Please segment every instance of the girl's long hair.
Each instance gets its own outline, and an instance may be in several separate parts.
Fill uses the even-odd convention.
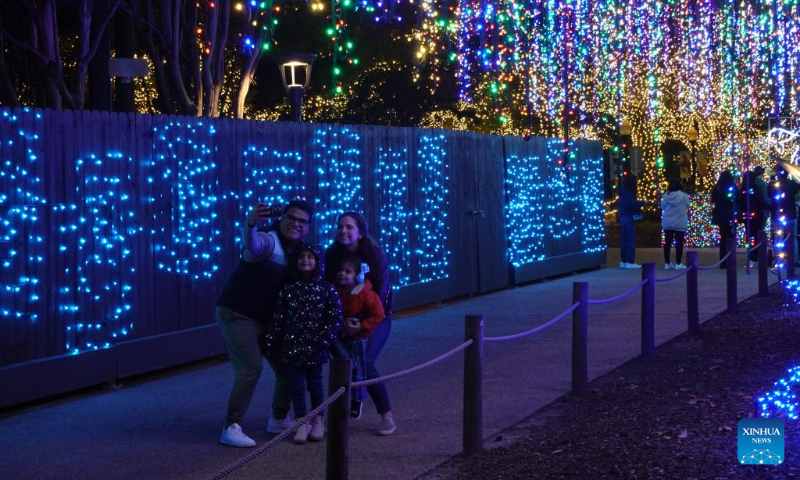
[[[347,217],[353,219],[362,237],[358,241],[357,247],[355,252],[349,252],[341,245],[336,240],[331,246],[328,253],[334,265],[337,270],[342,259],[353,256],[357,257],[363,262],[368,264],[370,271],[366,276],[371,282],[373,286],[373,291],[381,292],[382,282],[380,271],[381,267],[377,252],[380,248],[377,243],[369,236],[367,220],[360,213],[354,212],[346,212],[337,217],[337,225],[342,218]],[[332,272],[327,272],[328,278],[332,278],[336,271]]]

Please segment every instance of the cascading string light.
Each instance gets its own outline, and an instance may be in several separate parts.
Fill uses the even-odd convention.
[[[643,147],[646,167],[641,183],[644,198],[656,199],[665,182],[660,144],[668,139],[686,139],[686,131],[693,120],[699,120],[700,148],[710,149],[717,141],[750,143],[755,118],[797,113],[800,84],[795,73],[800,59],[800,14],[797,1],[717,2],[710,0],[667,2],[620,2],[616,0],[532,0],[521,5],[509,0],[486,2],[464,0],[444,29],[434,20],[439,11],[425,4],[422,9],[423,27],[417,39],[424,48],[416,53],[428,63],[438,65],[431,57],[450,54],[437,47],[449,42],[455,46],[460,100],[474,104],[485,103],[493,110],[498,128],[505,130],[507,122],[533,112],[541,122],[537,127],[515,123],[513,131],[549,136],[575,137],[575,133],[593,138],[599,119],[608,114],[618,120],[625,117],[632,123],[634,143]],[[754,158],[748,149],[746,158]]]
[[[312,142],[312,161],[317,171],[319,195],[315,201],[315,220],[319,239],[329,239],[328,245],[332,244],[337,227],[337,217],[348,211],[361,211],[364,203],[362,188],[363,177],[361,164],[360,135],[346,127],[337,130],[329,126],[315,130]]]
[[[547,140],[546,156],[523,157],[515,154],[508,155],[507,163],[505,215],[509,240],[508,256],[511,263],[516,267],[546,259],[545,240],[550,238],[565,242],[579,236],[582,251],[589,253],[603,251],[605,247],[605,234],[602,220],[604,209],[602,202],[602,156],[585,154],[579,163],[579,153],[583,145],[574,141],[569,144],[570,162],[575,171],[568,176],[563,168],[557,167],[556,159],[562,157],[562,140]],[[580,223],[582,230],[577,230]]]
[[[413,258],[410,248],[409,235],[414,215],[407,207],[411,202],[409,183],[409,151],[405,148],[398,150],[379,148],[375,188],[377,192],[380,204],[380,211],[379,225],[381,246],[392,260],[390,263],[392,287],[397,289],[412,282],[409,269]]]
[[[0,285],[0,319],[22,319],[32,322],[37,321],[42,303],[41,279],[46,277],[45,260],[45,228],[43,216],[48,205],[44,183],[42,179],[44,165],[40,160],[43,145],[37,133],[25,129],[23,119],[5,109],[0,120],[11,138],[2,138],[3,148],[6,152],[14,150],[20,154],[2,158],[0,169],[0,269],[3,273]],[[36,112],[34,122],[41,123],[42,115]],[[30,109],[26,107],[23,111],[29,115]]]
[[[507,157],[506,195],[508,199],[505,206],[505,216],[509,234],[509,259],[512,265],[519,267],[525,264],[543,260],[545,256],[544,247],[544,207],[545,203],[543,179],[547,178],[540,173],[541,158],[537,157],[523,157],[513,154]]]
[[[149,165],[151,173],[148,182],[154,193],[149,199],[154,205],[153,219],[171,216],[171,230],[164,224],[156,231],[150,233],[158,238],[154,248],[158,259],[157,268],[167,273],[188,276],[194,279],[209,278],[219,269],[218,258],[222,250],[220,243],[221,232],[216,222],[218,205],[226,196],[220,191],[216,157],[216,146],[209,145],[202,138],[213,138],[216,132],[215,127],[202,121],[172,121],[161,126],[154,127],[153,160]]]
[[[75,174],[78,182],[74,194],[82,203],[59,204],[53,205],[53,216],[63,222],[59,227],[58,250],[62,262],[69,264],[68,258],[77,264],[64,269],[64,286],[59,288],[59,310],[66,318],[66,336],[65,350],[73,354],[110,347],[119,340],[129,336],[135,326],[130,314],[132,307],[130,299],[137,272],[133,260],[131,243],[133,238],[144,233],[144,227],[137,225],[136,209],[133,203],[135,189],[131,175],[134,160],[118,152],[109,152],[103,158],[92,154],[75,160]],[[107,172],[126,172],[122,174],[111,174]]]
[[[414,224],[413,235],[418,241],[416,250],[419,266],[418,281],[422,283],[449,277],[449,262],[452,253],[449,249],[449,238],[450,224],[448,217],[450,190],[449,164],[445,161],[447,138],[441,134],[432,136],[423,135],[420,139],[416,162],[417,174],[420,179],[422,202],[421,208],[414,212]]]

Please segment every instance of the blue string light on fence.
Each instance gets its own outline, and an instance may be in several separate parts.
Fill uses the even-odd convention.
[[[800,386],[800,365],[787,369],[788,377],[782,378],[775,382],[774,387],[772,391],[762,396],[757,398],[757,415],[764,418],[783,416],[791,420],[798,420],[798,408],[797,391]]]
[[[118,152],[111,152],[102,157],[91,154],[75,161],[76,188],[75,196],[79,204],[58,204],[53,206],[53,217],[59,220],[58,250],[61,264],[65,265],[63,283],[58,289],[58,314],[65,319],[66,337],[65,350],[71,353],[107,348],[130,335],[135,325],[131,316],[131,293],[136,282],[137,271],[134,261],[132,239],[137,235],[143,234],[143,227],[137,224],[135,190],[131,174],[134,164],[133,159]]]
[[[578,230],[578,225],[582,208],[579,195],[581,185],[577,184],[578,176],[568,171],[558,163],[563,157],[563,139],[554,139],[547,142],[548,159],[546,163],[549,178],[545,184],[546,206],[546,228],[551,239],[558,240],[565,239],[574,235]],[[569,155],[568,165],[573,166],[576,162],[574,141],[570,141],[568,145]]]
[[[605,235],[603,197],[603,160],[601,156],[595,157],[587,156],[580,163],[579,168],[581,183],[578,193],[582,207],[583,215],[579,222],[582,226],[582,245],[583,251],[588,253],[604,251],[606,249],[605,242]]]
[[[602,196],[602,159],[588,157],[578,162],[576,142],[569,143],[569,164],[573,170],[567,171],[555,162],[563,156],[563,140],[549,140],[546,158],[535,156],[523,157],[511,153],[507,159],[506,195],[507,201],[505,209],[507,234],[509,239],[508,257],[510,262],[516,267],[546,259],[545,239],[560,240],[580,235],[582,252],[596,252],[605,250]]]
[[[221,234],[217,220],[219,204],[226,197],[220,190],[219,176],[223,173],[216,167],[216,148],[213,144],[216,132],[214,126],[201,121],[191,122],[174,121],[154,128],[153,155],[148,183],[153,190],[150,200],[155,203],[153,217],[157,224],[163,225],[153,232],[157,238],[155,249],[158,270],[166,273],[188,276],[194,279],[209,278],[219,269],[217,262],[222,248],[220,244]]]
[[[449,277],[449,261],[451,252],[448,248],[450,223],[448,219],[450,192],[449,187],[450,179],[448,174],[449,166],[445,160],[447,138],[441,134],[433,136],[422,136],[417,154],[416,163],[420,180],[420,192],[422,199],[422,205],[415,212],[414,236],[412,238],[413,250],[416,254],[419,267],[419,276],[418,281],[422,283]]]
[[[346,127],[337,130],[330,126],[315,131],[313,135],[312,152],[313,164],[317,170],[319,194],[315,201],[316,218],[318,238],[332,243],[336,229],[336,218],[347,211],[361,211],[363,207],[361,154],[360,147],[360,136]]]
[[[237,230],[242,227],[245,216],[249,208],[254,204],[259,201],[269,205],[279,204],[283,205],[289,202],[294,195],[305,197],[305,172],[302,155],[298,151],[286,152],[279,152],[267,147],[259,148],[252,146],[243,152],[245,179],[245,191],[241,196],[240,213],[235,224]],[[237,236],[237,243],[241,239]]]
[[[409,182],[409,152],[405,148],[398,150],[379,148],[375,187],[379,200],[379,210],[380,214],[379,225],[381,246],[390,258],[391,284],[396,289],[411,282],[409,271],[409,267],[412,260],[412,253],[410,249],[409,236],[413,213],[407,209],[411,203],[408,186]]]
[[[42,146],[38,134],[24,129],[19,117],[5,110],[2,114],[3,129],[11,133],[10,138],[2,138],[3,147],[0,151],[5,151],[0,168],[0,271],[2,275],[0,282],[0,317],[36,322],[41,305],[42,278],[46,278],[45,266],[45,225],[42,216],[45,212],[47,201],[44,184],[41,178],[43,166],[40,160]],[[35,113],[34,123],[41,122],[41,114]]]
[[[506,194],[507,203],[505,207],[506,229],[508,233],[509,243],[508,253],[510,262],[516,267],[544,259],[544,224],[545,190],[539,168],[541,161],[539,157],[523,157],[513,154],[508,156],[507,161]]]

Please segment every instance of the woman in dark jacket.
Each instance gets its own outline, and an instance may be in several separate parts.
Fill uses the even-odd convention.
[[[618,203],[618,210],[619,222],[621,226],[621,247],[620,251],[621,257],[620,268],[637,269],[641,269],[641,265],[635,263],[636,221],[642,214],[642,207],[646,202],[637,199],[637,180],[635,175],[627,173],[623,178],[621,190]]]
[[[721,173],[712,191],[711,200],[713,205],[712,212],[712,223],[718,226],[720,234],[719,256],[721,260],[727,253],[727,239],[735,237],[736,219],[737,190],[734,178],[730,171],[725,170]],[[721,270],[725,268],[727,261],[720,265]]]
[[[283,210],[282,218],[266,229],[259,229],[258,224],[273,216],[272,208],[263,203],[257,203],[249,213],[243,232],[243,246],[242,257],[223,289],[216,306],[216,317],[228,351],[235,377],[229,398],[225,425],[219,443],[236,447],[255,447],[255,442],[241,431],[240,424],[250,404],[263,369],[263,356],[261,350],[261,342],[267,327],[272,320],[278,293],[287,281],[288,267],[301,241],[308,233],[313,211],[304,200],[292,200]],[[276,379],[272,408],[267,431],[277,433],[294,425],[288,414],[290,403],[289,389],[281,372],[275,369]]]
[[[391,330],[392,312],[391,290],[389,283],[389,263],[386,254],[368,235],[368,228],[366,220],[360,213],[348,212],[339,216],[337,223],[337,236],[333,244],[325,252],[326,270],[326,278],[333,283],[339,265],[346,258],[355,256],[370,267],[366,275],[384,306],[385,318],[373,331],[368,340],[365,354],[366,372],[368,379],[381,377],[375,366],[376,360],[386,343]],[[367,387],[369,394],[382,418],[381,424],[376,432],[379,435],[391,435],[396,429],[388,394],[384,382]],[[351,418],[361,418],[361,402],[352,402],[351,407]],[[342,333],[351,334],[346,323],[342,328]]]

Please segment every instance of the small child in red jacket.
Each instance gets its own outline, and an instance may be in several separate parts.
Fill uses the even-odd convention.
[[[370,280],[364,280],[368,267],[357,258],[344,259],[340,264],[336,277],[336,287],[341,297],[344,316],[344,323],[340,331],[340,337],[348,347],[349,353],[354,365],[353,376],[353,382],[366,380],[365,359],[365,351],[367,340],[373,331],[385,317],[382,303],[378,295],[372,289]],[[366,395],[366,388],[353,388],[351,396],[351,418],[357,419],[361,417],[362,402]]]

